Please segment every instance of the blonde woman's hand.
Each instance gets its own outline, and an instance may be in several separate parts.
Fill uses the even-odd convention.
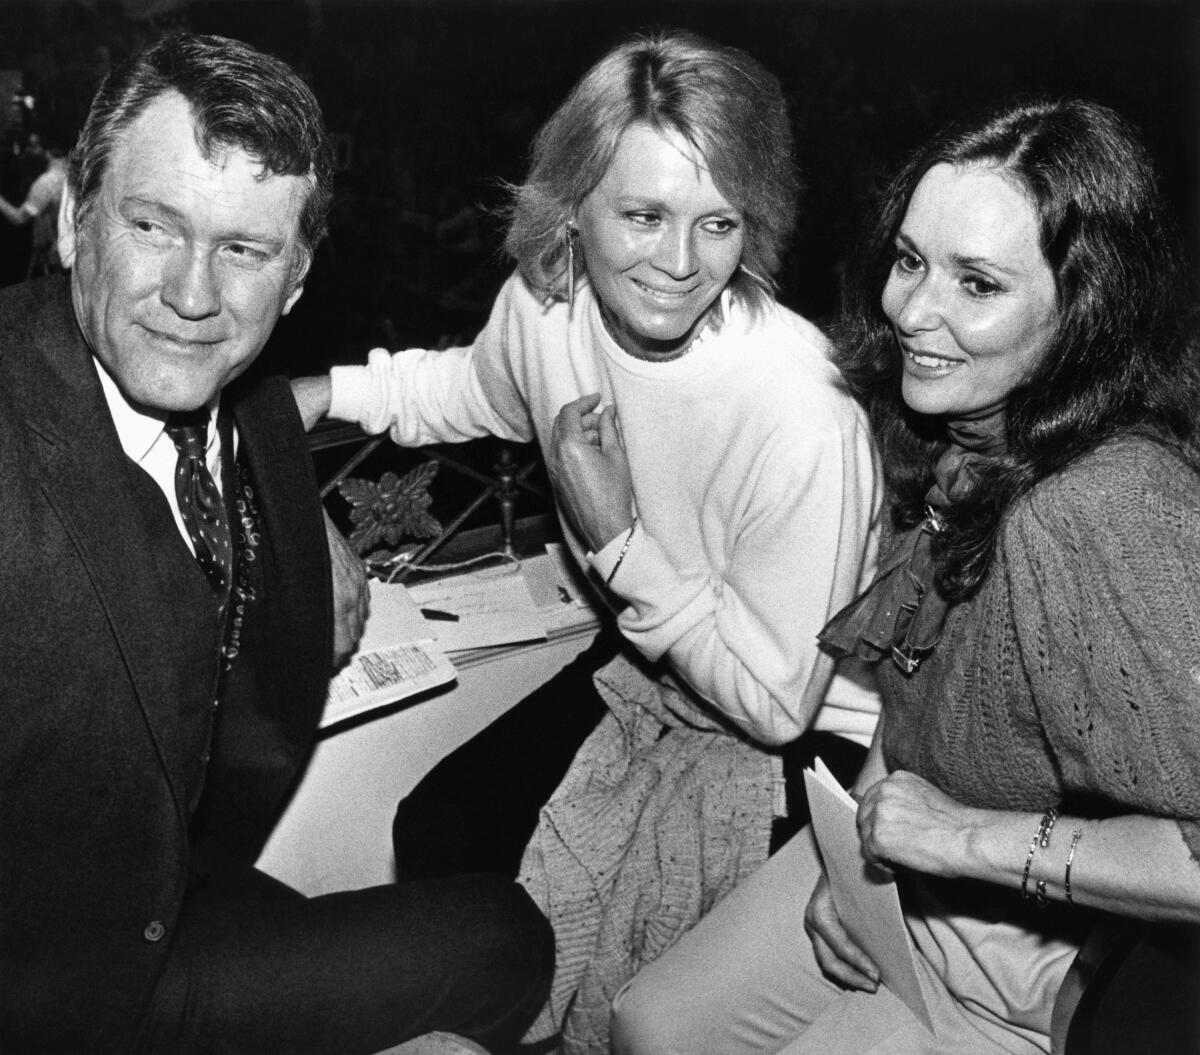
[[[546,454],[547,466],[558,498],[565,511],[591,549],[598,551],[633,525],[633,493],[630,471],[614,407],[609,406],[598,412],[599,394],[588,394],[564,405],[557,415]]]

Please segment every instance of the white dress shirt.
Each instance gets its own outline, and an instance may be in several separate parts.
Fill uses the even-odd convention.
[[[104,367],[93,356],[93,360],[122,447],[127,456],[148,473],[166,497],[179,532],[190,552],[194,551],[178,507],[174,482],[179,455],[173,441],[164,431],[165,415],[149,414],[132,406]],[[207,437],[206,462],[219,490],[223,490],[221,468],[221,442],[216,424],[219,401],[217,397],[209,407],[209,425]]]

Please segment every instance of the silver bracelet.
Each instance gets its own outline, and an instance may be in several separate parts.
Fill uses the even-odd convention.
[[[605,588],[610,586],[626,555],[638,522],[637,516],[635,515],[627,537],[620,550],[616,562],[611,571],[605,580]]]
[[[1083,834],[1083,828],[1076,828],[1073,833],[1068,855],[1066,860],[1064,876],[1064,886],[1065,896],[1068,903],[1074,905],[1071,889],[1071,870],[1077,846]]]
[[[1021,895],[1023,900],[1035,900],[1038,907],[1044,907],[1046,899],[1046,885],[1044,881],[1036,881],[1034,894],[1029,893],[1028,884],[1032,863],[1038,848],[1046,848],[1049,844],[1051,832],[1058,817],[1058,810],[1051,806],[1042,817],[1030,845],[1024,866],[1021,884]]]

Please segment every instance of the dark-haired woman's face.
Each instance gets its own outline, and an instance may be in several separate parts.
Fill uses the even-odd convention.
[[[678,134],[663,133],[643,124],[634,124],[621,135],[614,158],[599,185],[582,201],[576,216],[587,274],[618,340],[627,352],[647,358],[672,356],[692,338],[706,312],[731,279],[740,262],[744,241],[743,216],[716,188],[703,157]]]
[[[896,258],[882,294],[882,307],[893,326],[903,363],[902,393],[906,403],[919,413],[958,417],[1002,402],[1037,366],[1057,323],[1058,311],[1054,276],[1041,251],[1036,210],[1021,189],[994,168],[979,166],[963,168],[942,164],[930,169],[918,184],[896,237]]]

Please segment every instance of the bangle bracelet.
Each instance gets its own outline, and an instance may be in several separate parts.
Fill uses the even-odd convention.
[[[1042,817],[1030,845],[1024,866],[1021,883],[1021,898],[1027,901],[1035,897],[1040,908],[1045,906],[1045,881],[1035,882],[1035,894],[1031,895],[1028,888],[1031,866],[1038,848],[1045,848],[1049,845],[1050,835],[1058,816],[1058,810],[1051,806]]]
[[[1037,880],[1035,884],[1034,901],[1037,908],[1044,909],[1047,903],[1047,885],[1045,880]]]
[[[1043,848],[1048,847],[1052,830],[1058,817],[1058,810],[1052,807],[1047,811],[1042,820],[1040,831],[1039,847]]]
[[[1040,823],[1030,844],[1024,866],[1020,888],[1022,900],[1029,900],[1030,896],[1028,889],[1028,883],[1032,862],[1039,843],[1044,825],[1044,819]]]
[[[1071,891],[1071,870],[1077,846],[1083,834],[1083,828],[1077,828],[1073,832],[1065,867],[1064,878],[1064,886],[1065,896],[1068,903],[1073,905],[1074,903]]]
[[[605,588],[610,586],[626,555],[638,522],[637,516],[635,515],[627,536],[619,552],[618,557],[611,571],[605,580]]]

